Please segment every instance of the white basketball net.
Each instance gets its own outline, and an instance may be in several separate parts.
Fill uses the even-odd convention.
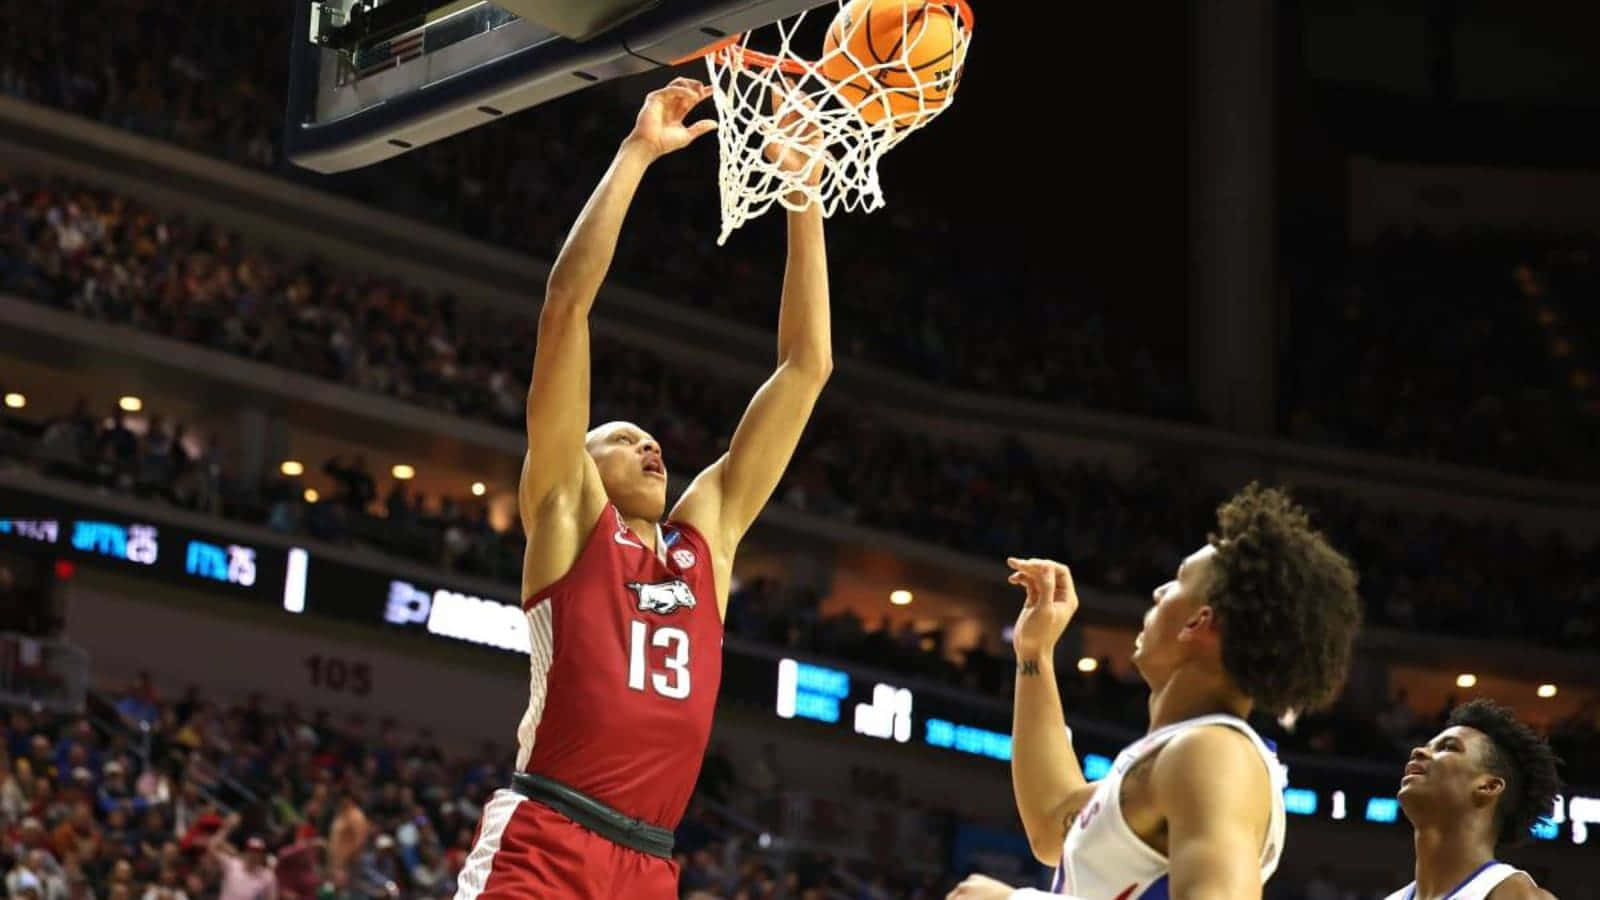
[[[720,246],[740,226],[779,205],[795,212],[819,203],[826,217],[840,209],[871,212],[885,205],[877,169],[882,156],[912,133],[928,124],[953,101],[970,41],[970,19],[963,5],[930,1],[956,21],[957,36],[950,58],[938,64],[938,89],[928,97],[918,85],[934,84],[927,60],[919,72],[913,58],[928,55],[915,43],[920,25],[912,16],[924,3],[911,0],[900,6],[901,33],[912,36],[899,48],[874,48],[890,57],[884,63],[851,54],[848,34],[865,23],[856,20],[832,53],[824,56],[820,37],[809,48],[819,59],[798,53],[790,44],[807,15],[835,17],[870,0],[839,1],[741,36],[737,41],[706,56],[719,122]],[[802,172],[789,171],[773,163],[762,149],[776,143],[813,157],[801,144],[819,135],[824,152],[817,157],[823,169],[819,183],[810,185]],[[860,70],[864,75],[838,85],[824,75],[824,67],[833,72]],[[752,36],[768,50],[774,42],[778,49],[770,53],[753,52]],[[881,111],[877,122],[870,122],[861,109]],[[783,101],[775,112],[771,98],[775,89]]]

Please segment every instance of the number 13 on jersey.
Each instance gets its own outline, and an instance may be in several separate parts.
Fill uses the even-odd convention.
[[[664,670],[648,671],[650,687],[661,696],[677,700],[685,699],[690,694],[689,641],[687,633],[678,628],[668,626],[655,629],[652,634],[647,622],[634,620],[631,624],[628,688],[643,692],[646,688],[649,647],[665,648]]]

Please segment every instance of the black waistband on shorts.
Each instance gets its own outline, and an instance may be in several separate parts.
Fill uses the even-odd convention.
[[[531,773],[516,773],[512,780],[512,790],[560,813],[576,823],[620,845],[651,855],[671,859],[674,845],[674,836],[671,830],[633,818],[611,808],[573,788],[543,776]]]

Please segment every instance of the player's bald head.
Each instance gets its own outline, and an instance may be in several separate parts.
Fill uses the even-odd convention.
[[[628,421],[617,420],[604,423],[594,427],[586,434],[585,445],[591,448],[613,437],[624,435],[631,437],[636,442],[640,440],[654,440],[653,436],[636,424]]]

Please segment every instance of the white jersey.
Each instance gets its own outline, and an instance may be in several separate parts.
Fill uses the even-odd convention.
[[[1134,764],[1186,730],[1212,725],[1224,725],[1245,733],[1260,754],[1270,773],[1272,797],[1268,831],[1259,862],[1263,885],[1278,866],[1285,836],[1285,811],[1282,792],[1287,783],[1286,772],[1271,748],[1242,720],[1232,715],[1218,714],[1192,718],[1157,729],[1122,750],[1092,796],[1075,819],[1064,840],[1061,859],[1052,882],[1052,891],[1088,900],[1165,900],[1168,896],[1169,860],[1141,840],[1126,823],[1119,803],[1124,775]]]
[[[1508,878],[1518,874],[1527,874],[1507,864],[1492,860],[1482,866],[1446,896],[1446,900],[1485,900],[1496,887]],[[1385,900],[1415,900],[1415,881],[1405,887],[1389,895]]]

